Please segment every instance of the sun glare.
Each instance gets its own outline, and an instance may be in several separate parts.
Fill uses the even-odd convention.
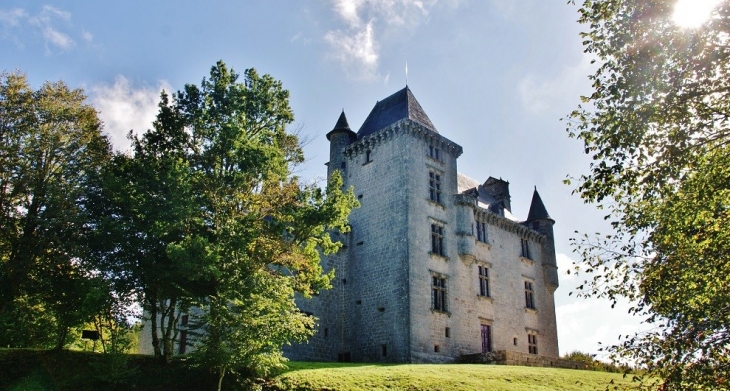
[[[713,9],[722,0],[677,0],[672,18],[675,23],[680,26],[686,28],[696,28],[702,25],[709,17]]]

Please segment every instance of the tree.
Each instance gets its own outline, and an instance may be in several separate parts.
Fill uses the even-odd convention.
[[[203,295],[200,286],[207,277],[202,259],[184,259],[171,257],[167,247],[204,232],[197,208],[199,204],[192,182],[193,169],[188,158],[190,138],[183,127],[173,125],[181,120],[167,108],[168,96],[163,92],[161,96],[160,112],[151,130],[140,136],[130,134],[133,144],[133,155],[117,153],[102,172],[98,191],[91,191],[89,206],[94,218],[93,263],[110,282],[117,301],[123,298],[136,298],[149,316],[151,322],[150,333],[155,356],[169,363],[172,359],[179,317],[195,295]]]
[[[597,59],[599,67],[592,77],[593,94],[582,98],[583,104],[569,116],[569,134],[585,142],[585,152],[593,158],[589,173],[580,177],[576,192],[586,201],[606,209],[615,232],[601,236],[585,235],[574,243],[583,263],[575,268],[593,274],[578,290],[586,297],[627,298],[636,303],[631,312],[644,316],[654,328],[649,332],[627,337],[622,344],[610,348],[614,355],[648,368],[650,377],[661,379],[663,389],[729,389],[730,376],[730,256],[730,109],[730,4],[725,1],[718,3],[706,23],[694,29],[677,26],[672,19],[675,1],[659,0],[585,0],[580,10],[580,22],[588,28],[582,35],[586,52]]]
[[[83,264],[87,250],[86,241],[90,228],[87,224],[87,211],[82,207],[86,189],[110,155],[110,145],[101,132],[102,126],[93,107],[85,104],[83,91],[70,89],[62,82],[46,83],[38,90],[32,90],[24,74],[3,72],[0,76],[0,263],[0,345],[19,347],[47,347],[52,344],[61,349],[65,344],[69,328],[90,321],[99,305],[96,292],[99,286]]]
[[[210,79],[204,79],[200,87],[189,85],[175,96],[175,102],[167,107],[185,121],[172,123],[185,128],[192,139],[190,161],[195,170],[194,183],[202,203],[199,208],[206,228],[205,234],[168,247],[168,253],[176,258],[203,260],[213,278],[210,292],[196,303],[203,310],[204,332],[197,353],[198,358],[219,373],[219,390],[225,373],[245,370],[265,373],[282,359],[280,346],[294,340],[300,341],[313,334],[313,320],[298,310],[294,302],[294,292],[307,296],[329,286],[331,274],[323,275],[319,260],[319,250],[326,254],[336,251],[342,245],[331,240],[329,230],[348,231],[347,217],[351,208],[357,205],[352,191],[343,194],[339,177],[335,177],[324,191],[316,186],[302,186],[290,169],[304,160],[296,136],[286,133],[286,127],[294,118],[288,103],[288,93],[279,82],[268,75],[261,76],[253,69],[245,70],[243,82],[238,82],[238,75],[220,62],[210,70]]]
[[[189,85],[170,97],[163,92],[154,128],[134,138],[134,156],[115,156],[105,193],[99,199],[101,245],[97,257],[107,274],[115,277],[120,290],[140,292],[152,322],[153,344],[157,355],[170,359],[181,312],[193,306],[200,326],[196,357],[219,373],[220,379],[228,372],[251,370],[264,372],[282,360],[281,345],[312,335],[313,319],[298,311],[294,302],[295,291],[307,296],[329,286],[331,275],[322,273],[318,254],[335,252],[341,244],[330,239],[329,230],[347,231],[347,214],[357,204],[352,191],[343,193],[336,178],[325,191],[314,185],[303,186],[290,170],[304,159],[297,137],[286,132],[286,128],[293,120],[286,89],[270,75],[259,76],[253,68],[246,71],[241,83],[238,75],[219,61],[199,86]],[[162,333],[162,349],[157,341],[158,327]]]

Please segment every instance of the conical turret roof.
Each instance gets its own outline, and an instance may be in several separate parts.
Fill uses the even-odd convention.
[[[328,132],[326,136],[328,140],[330,140],[331,134],[337,131],[344,131],[350,133],[352,139],[355,139],[355,134],[350,128],[346,117],[343,109],[332,131]]]
[[[531,204],[527,219],[526,221],[543,220],[550,220],[554,221],[549,215],[539,194],[536,188],[534,189],[533,195]]]
[[[407,118],[412,120],[422,125],[432,131],[437,132],[433,124],[426,114],[423,109],[414,96],[408,86],[377,103],[366,119],[357,133],[357,137],[361,138],[378,131],[402,119]]]

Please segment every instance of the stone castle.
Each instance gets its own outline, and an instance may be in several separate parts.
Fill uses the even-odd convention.
[[[346,188],[353,187],[361,206],[350,214],[351,233],[337,235],[344,245],[340,252],[322,259],[325,272],[335,268],[334,288],[312,298],[297,300],[301,309],[319,319],[316,333],[308,342],[285,348],[286,357],[295,360],[384,362],[450,362],[470,354],[502,351],[535,358],[559,356],[553,293],[559,286],[552,221],[536,189],[526,220],[522,221],[512,214],[508,182],[490,177],[483,184],[457,172],[457,160],[463,148],[438,132],[407,86],[375,105],[357,133],[351,130],[343,111],[334,128],[327,135],[330,145],[328,176],[339,170]]]

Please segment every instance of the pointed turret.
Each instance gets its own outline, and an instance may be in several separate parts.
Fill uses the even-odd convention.
[[[535,186],[533,194],[532,200],[527,219],[528,222],[538,220],[549,220],[555,222],[549,215],[539,194]]]
[[[343,109],[334,127],[326,136],[330,143],[330,160],[327,164],[328,170],[328,178],[336,170],[342,171],[344,180],[344,172],[346,169],[345,157],[343,153],[344,148],[357,139],[357,135],[350,128]]]
[[[543,247],[544,254],[543,263],[544,278],[549,289],[553,293],[559,286],[559,281],[556,261],[554,232],[553,228],[555,221],[550,217],[542,200],[535,186],[530,208],[527,219],[523,224],[539,232],[546,237]]]
[[[355,137],[356,135],[350,128],[345,114],[343,109],[336,123],[334,128],[326,135],[327,139],[330,140],[332,134],[338,131],[342,131],[351,135]]]

